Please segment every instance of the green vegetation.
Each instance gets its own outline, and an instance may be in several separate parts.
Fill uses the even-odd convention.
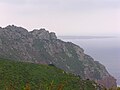
[[[19,62],[7,60],[0,59],[0,90],[95,90],[96,85],[93,81],[87,80],[81,80],[80,77],[75,76],[72,74],[66,73],[62,70],[55,67],[56,66],[44,65],[40,65],[31,63]]]
[[[120,90],[120,87],[117,87],[117,90]]]

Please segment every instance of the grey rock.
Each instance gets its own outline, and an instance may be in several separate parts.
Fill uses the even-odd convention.
[[[97,61],[93,61],[95,60],[90,56],[84,53],[84,50],[80,47],[70,42],[65,42],[61,40],[57,39],[57,37],[55,34],[55,33],[47,31],[44,29],[36,29],[30,32],[29,32],[25,29],[21,27],[19,27],[12,25],[12,26],[10,25],[4,28],[0,28],[0,58],[5,58],[13,60],[36,63],[41,64],[53,64],[57,67],[62,69],[68,72],[72,73],[76,75],[80,75],[83,79],[87,79],[94,80],[99,83],[104,82],[104,86],[109,88],[113,86],[117,87],[116,86],[116,79],[109,74],[104,66]],[[108,85],[110,82],[111,81],[112,81],[112,84]],[[110,80],[108,80],[109,78]]]
[[[53,39],[57,39],[57,37],[55,33],[53,32],[50,33],[50,38]]]

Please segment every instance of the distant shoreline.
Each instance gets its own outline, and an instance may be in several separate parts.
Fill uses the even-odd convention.
[[[104,38],[102,39],[107,38],[119,38],[116,36],[58,36],[58,38],[67,39],[101,39]]]

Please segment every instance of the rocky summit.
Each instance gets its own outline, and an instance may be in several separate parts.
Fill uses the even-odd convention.
[[[59,68],[64,70],[67,72],[69,72],[79,76],[84,79],[88,79],[96,81],[99,84],[107,88],[112,88],[117,86],[116,83],[116,79],[109,74],[104,66],[97,61],[93,61],[95,60],[90,56],[86,54],[85,54],[83,49],[77,45],[76,45],[71,42],[65,42],[59,39],[57,39],[57,37],[54,32],[50,32],[46,30],[43,28],[38,30],[38,29],[28,32],[27,30],[21,27],[19,27],[12,25],[10,25],[4,28],[0,28],[0,58],[3,58],[11,60],[15,60],[24,62],[28,62],[40,64],[50,64],[54,65]]]

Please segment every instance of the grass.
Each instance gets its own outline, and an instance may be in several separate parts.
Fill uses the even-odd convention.
[[[87,80],[83,80],[78,77],[73,75],[74,74],[67,73],[62,70],[57,68],[54,66],[45,65],[41,65],[30,63],[22,62],[12,61],[8,60],[0,59],[0,90],[96,90],[94,85],[92,84],[96,84],[92,81]]]

